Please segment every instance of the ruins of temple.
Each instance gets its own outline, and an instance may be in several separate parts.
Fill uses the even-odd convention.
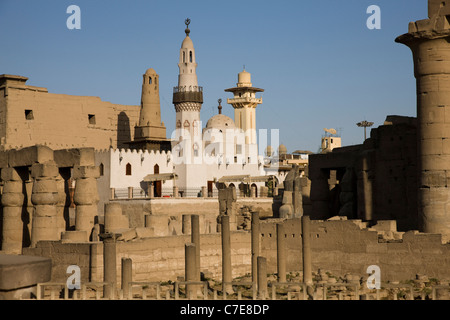
[[[429,19],[410,23],[408,32],[395,40],[412,48],[417,84],[417,118],[388,115],[383,125],[373,129],[363,144],[345,147],[333,146],[324,152],[309,155],[307,162],[292,163],[282,181],[255,158],[254,109],[261,101],[253,95],[263,89],[253,88],[248,72],[241,72],[229,103],[235,108],[235,121],[222,115],[219,101],[219,114],[211,118],[205,129],[233,127],[249,131],[243,143],[249,145],[238,160],[225,158],[208,169],[185,163],[177,168],[173,161],[184,141],[191,152],[206,146],[192,138],[201,134],[198,122],[203,96],[195,75],[196,59],[188,27],[180,52],[180,80],[174,92],[177,126],[184,128],[168,148],[164,124],[158,114],[157,75],[152,68],[144,74],[142,108],[110,105],[114,119],[125,112],[139,124],[133,128],[127,124],[130,139],[124,140],[119,126],[110,125],[96,146],[84,144],[90,134],[96,134],[96,123],[103,125],[101,117],[84,114],[82,121],[89,122],[70,146],[58,137],[41,146],[39,125],[32,130],[30,121],[39,122],[40,107],[27,109],[18,102],[48,93],[43,88],[26,86],[24,77],[4,76],[0,79],[1,135],[3,149],[0,153],[1,184],[0,257],[0,299],[39,299],[60,296],[66,298],[145,299],[152,293],[157,300],[163,295],[168,299],[197,299],[200,290],[202,298],[242,298],[244,287],[252,287],[245,292],[247,299],[267,299],[272,289],[272,298],[325,299],[331,294],[336,299],[404,299],[447,299],[450,288],[450,229],[448,171],[448,128],[446,112],[450,95],[447,74],[450,30],[448,1],[429,0]],[[368,287],[369,271],[375,268],[381,271],[380,288]],[[79,269],[80,287],[68,289],[68,279],[74,267]],[[191,179],[195,181],[195,197],[181,194]],[[97,99],[81,97],[72,104],[88,105]],[[128,186],[125,196],[117,196],[122,185]],[[30,276],[23,281],[20,274],[26,267]],[[204,176],[214,168],[216,180]],[[17,102],[15,114],[4,113]],[[162,186],[166,182],[167,196],[162,196]],[[16,135],[14,127],[27,134]],[[120,148],[121,143],[130,145],[130,149]],[[247,186],[238,189],[233,182]],[[194,160],[197,154],[193,152],[188,155]],[[144,164],[147,169],[135,170]],[[132,176],[137,170],[141,177]]]

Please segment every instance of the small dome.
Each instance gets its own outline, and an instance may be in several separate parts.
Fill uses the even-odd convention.
[[[278,153],[279,155],[283,154],[287,154],[287,149],[285,145],[281,144],[278,148]]]
[[[194,47],[193,42],[189,36],[186,36],[182,43],[181,48],[194,49]]]
[[[156,72],[153,68],[148,68],[150,69],[147,69],[145,73],[146,75],[153,74],[153,75],[157,73]]]
[[[265,150],[265,154],[267,157],[271,157],[273,154],[273,150],[272,146],[268,145],[270,146],[267,146]]]
[[[243,71],[238,74],[238,84],[247,86],[251,86],[251,74],[244,69]]]
[[[217,129],[222,130],[231,129],[235,129],[235,125],[233,120],[229,117],[222,114],[217,114],[209,119],[206,125],[206,129]]]

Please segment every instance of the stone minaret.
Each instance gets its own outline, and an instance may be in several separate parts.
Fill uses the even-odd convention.
[[[441,233],[444,240],[450,240],[450,85],[450,1],[436,0],[428,0],[428,19],[410,23],[408,33],[398,37],[395,41],[406,45],[412,50],[414,63],[414,73],[417,85],[418,153],[418,209],[419,229],[424,232]]]
[[[227,99],[227,103],[231,104],[235,110],[235,125],[246,133],[246,144],[257,144],[256,133],[256,109],[257,105],[262,103],[262,98],[256,98],[255,94],[258,92],[263,92],[263,89],[252,87],[251,78],[251,74],[244,70],[238,74],[238,80],[237,87],[224,90],[227,92],[232,92],[235,98]]]
[[[249,158],[256,160],[255,154],[256,156],[258,154],[257,147],[256,122],[256,107],[262,103],[262,98],[257,98],[255,93],[265,91],[262,89],[253,87],[251,81],[251,74],[247,72],[244,67],[244,70],[238,74],[238,80],[237,87],[224,90],[227,92],[232,92],[235,98],[227,99],[227,103],[232,105],[235,111],[235,117],[234,121],[237,128],[241,129],[245,135],[245,151],[247,158],[251,155],[254,155]]]
[[[132,149],[139,149],[159,151],[166,151],[170,150],[170,141],[166,139],[166,129],[163,122],[161,122],[161,115],[159,91],[159,75],[150,67],[143,76],[142,92],[141,97],[141,105],[139,123],[135,128],[135,132],[134,141],[128,143]]]
[[[190,32],[189,27],[190,21],[188,18],[185,22],[187,27],[185,30],[186,36],[182,43],[180,51],[180,56],[178,65],[179,69],[178,86],[174,87],[173,98],[173,102],[176,112],[176,129],[182,129],[177,131],[175,138],[175,144],[181,140],[188,140],[193,144],[195,139],[201,139],[201,133],[200,112],[203,101],[203,93],[202,87],[198,86],[196,71],[197,66],[193,42],[189,36]]]

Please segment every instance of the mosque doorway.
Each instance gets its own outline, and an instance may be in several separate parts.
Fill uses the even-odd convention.
[[[213,197],[213,185],[214,181],[208,181],[207,184],[207,196],[209,197]]]

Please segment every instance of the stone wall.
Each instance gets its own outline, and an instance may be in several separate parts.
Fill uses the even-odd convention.
[[[365,277],[368,265],[378,265],[381,269],[381,281],[397,281],[414,279],[417,274],[424,274],[431,278],[450,279],[450,244],[441,244],[441,236],[436,234],[425,234],[414,231],[404,233],[395,231],[395,223],[391,221],[369,228],[359,220],[312,221],[311,225],[312,271],[320,269],[342,277],[348,272]],[[120,284],[121,257],[131,258],[133,262],[133,281],[174,281],[179,276],[184,276],[184,245],[190,241],[190,235],[146,238],[117,242],[117,277]],[[24,254],[51,257],[53,262],[52,281],[63,281],[67,279],[66,270],[69,265],[75,264],[81,267],[82,281],[103,281],[103,246],[102,242],[80,243],[63,243],[59,241],[40,241],[36,248],[24,248]],[[261,256],[267,257],[267,272],[272,273],[276,272],[276,222],[282,222],[285,226],[287,253],[287,272],[302,270],[301,219],[282,220],[278,219],[261,220]],[[231,249],[233,277],[245,275],[251,271],[251,237],[250,232],[239,231],[231,233]],[[201,234],[201,270],[210,272],[217,279],[221,280],[221,236],[217,234]]]
[[[2,146],[7,150],[14,148],[33,146],[39,144],[46,145],[55,150],[70,148],[91,147],[98,149],[126,147],[125,142],[131,141],[134,134],[134,126],[139,118],[140,106],[114,104],[109,102],[103,101],[98,97],[82,96],[49,93],[47,89],[26,85],[27,77],[3,76],[0,80],[0,137]]]
[[[320,269],[342,276],[349,272],[364,276],[369,265],[378,265],[381,269],[382,281],[395,280],[399,281],[404,280],[414,279],[416,274],[426,274],[431,278],[450,279],[450,244],[442,244],[441,235],[420,233],[416,231],[398,232],[392,230],[380,232],[372,228],[365,228],[365,224],[358,220],[317,221],[311,220],[312,271]],[[297,271],[302,269],[301,228],[301,219],[293,219],[285,221],[287,253],[287,271]],[[276,223],[266,221],[261,224],[261,242],[262,254],[268,258],[268,272],[276,272]],[[390,237],[385,236],[390,233]]]
[[[121,268],[121,257],[131,258],[133,263],[133,281],[175,281],[179,276],[184,277],[184,244],[190,242],[190,236],[173,236],[169,237],[156,237],[125,242],[117,241],[117,280],[120,284]],[[68,276],[65,271],[69,265],[78,265],[81,270],[81,282],[94,281],[103,281],[103,242],[79,243],[68,243],[43,241],[38,243],[37,248],[24,248],[24,254],[48,257],[52,257],[52,281],[65,282]],[[201,271],[207,271],[214,277],[221,278],[222,263],[221,252],[221,239],[219,234],[202,234],[200,238],[201,248]],[[251,255],[250,234],[246,232],[231,232],[233,277],[241,276],[251,271]]]

